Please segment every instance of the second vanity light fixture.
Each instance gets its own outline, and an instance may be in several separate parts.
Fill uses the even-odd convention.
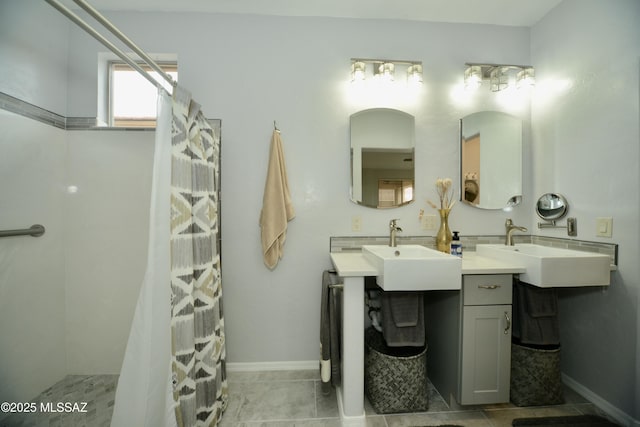
[[[422,62],[418,61],[372,59],[351,58],[351,80],[353,83],[365,80],[368,76],[369,67],[371,67],[373,77],[381,79],[385,81],[394,81],[396,68],[401,67],[406,69],[407,82],[410,84],[423,83],[423,73]]]
[[[489,80],[491,91],[496,92],[509,88],[510,83],[510,74],[515,73],[515,83],[517,88],[530,87],[535,85],[535,71],[533,67],[528,65],[494,64],[466,63],[466,68],[464,74],[464,84],[466,90],[475,90],[480,87],[484,80]]]

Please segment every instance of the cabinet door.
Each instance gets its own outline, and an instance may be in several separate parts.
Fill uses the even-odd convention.
[[[464,306],[463,311],[462,340],[459,404],[477,404],[500,403],[509,401],[511,354],[511,305],[486,305],[484,306]]]

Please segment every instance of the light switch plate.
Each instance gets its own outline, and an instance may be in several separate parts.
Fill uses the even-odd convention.
[[[612,225],[613,221],[612,217],[597,217],[596,220],[596,237],[612,237]]]

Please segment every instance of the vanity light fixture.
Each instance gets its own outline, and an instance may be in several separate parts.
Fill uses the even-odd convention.
[[[366,65],[364,62],[358,61],[353,62],[352,60],[351,71],[351,80],[352,82],[356,82],[361,81],[365,79]]]
[[[374,69],[374,75],[377,75],[385,81],[390,82],[394,80],[395,64],[391,62],[384,62],[377,67],[377,74]]]
[[[464,75],[464,81],[465,89],[469,91],[474,91],[480,87],[482,83],[482,71],[481,66],[477,65],[471,65],[466,68]]]
[[[518,72],[516,76],[516,87],[520,89],[520,88],[524,88],[528,87],[535,86],[535,70],[531,67],[525,68]]]
[[[407,80],[409,84],[419,84],[423,83],[422,64],[411,64],[407,69]]]
[[[464,78],[465,90],[471,91],[476,89],[481,86],[483,80],[489,80],[491,91],[496,92],[507,89],[510,85],[511,75],[515,72],[515,82],[517,88],[531,87],[535,85],[535,71],[533,67],[528,65],[496,64],[466,63]]]
[[[503,67],[495,67],[490,74],[490,88],[492,92],[497,92],[507,88],[509,84],[508,79],[508,75],[503,71]]]
[[[394,80],[395,72],[398,69],[405,70],[407,77],[407,83],[411,84],[423,82],[423,71],[422,62],[418,61],[378,59],[373,59],[351,58],[351,80],[353,83],[364,80],[370,77],[379,78],[385,81],[390,82]],[[368,65],[371,65],[372,75],[367,75],[370,73]]]

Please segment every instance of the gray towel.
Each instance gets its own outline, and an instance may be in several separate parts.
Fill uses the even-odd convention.
[[[547,346],[560,344],[556,291],[552,288],[541,288],[515,280],[513,291],[513,324],[512,335],[523,344]]]
[[[382,303],[381,311],[382,315],[382,330],[385,341],[389,347],[414,346],[424,346],[425,342],[424,308],[423,299],[423,294],[420,292],[396,292],[383,292],[381,297]]]
[[[416,294],[408,292],[401,292],[399,293],[395,293],[388,298],[391,310],[391,314],[395,326],[400,327],[412,327],[417,325],[420,315],[420,305],[422,302],[422,298],[417,298]]]
[[[339,384],[341,380],[340,371],[340,330],[341,326],[340,317],[340,297],[336,288],[331,287],[341,282],[335,271],[324,270],[322,278],[321,317],[320,326],[320,346],[321,352],[320,365],[322,384],[322,392],[327,395],[330,391],[330,386]]]
[[[524,289],[524,297],[526,305],[526,309],[529,315],[534,318],[557,316],[557,300],[554,289],[544,288],[540,288],[532,286],[526,286]]]

